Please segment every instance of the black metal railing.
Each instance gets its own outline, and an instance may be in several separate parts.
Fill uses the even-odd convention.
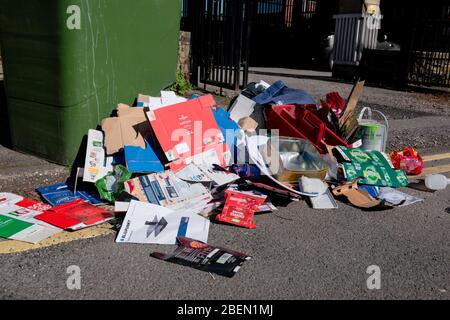
[[[415,84],[450,87],[450,1],[446,0],[437,0],[435,4],[427,7],[416,13],[417,18],[413,27],[413,35],[409,55],[408,81]]]
[[[382,2],[382,10],[384,18],[382,24],[382,34],[387,34],[390,41],[401,44],[401,50],[403,66],[401,76],[403,85],[412,84],[422,86],[450,87],[450,0],[436,0],[409,5],[407,0],[399,0],[395,1],[386,1]]]
[[[300,67],[310,67],[313,55],[318,51],[324,37],[328,36],[334,29],[332,16],[336,12],[338,0],[182,0],[182,30],[192,31],[193,55],[193,80],[226,88],[237,88],[246,84],[248,75],[249,60],[255,66]]]
[[[193,18],[193,14],[190,10],[192,5],[189,3],[193,1],[191,0],[180,0],[181,2],[181,25],[180,27],[181,31],[192,31]]]
[[[247,51],[248,45],[245,43],[250,37],[248,33],[248,6],[249,0],[192,0],[189,5],[194,6],[193,38],[193,79],[195,83],[200,83],[213,85],[229,89],[237,90],[241,87],[247,84],[248,69],[247,58]]]

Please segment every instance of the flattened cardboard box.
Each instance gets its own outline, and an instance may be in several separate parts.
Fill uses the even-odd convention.
[[[88,131],[88,138],[83,177],[83,182],[89,182],[94,183],[105,176],[112,171],[112,167],[113,157],[105,157],[105,152],[103,144],[104,138],[103,132],[92,129]]]
[[[153,174],[136,178],[125,182],[125,190],[134,197],[143,202],[147,202],[173,209],[187,208],[191,209],[197,205],[208,204],[212,199],[212,197],[208,190],[201,184],[190,184],[181,180],[171,171],[165,171],[167,172]]]
[[[175,171],[182,169],[188,164],[196,161],[204,155],[208,155],[212,162],[220,165],[225,166],[224,153],[227,151],[224,142],[224,137],[216,122],[212,112],[211,107],[216,105],[214,98],[210,95],[205,96],[182,103],[147,112],[147,117],[150,122],[154,132],[170,164],[170,168]]]
[[[146,148],[146,139],[151,133],[151,129],[146,118],[144,108],[132,108],[124,104],[120,104],[117,109],[118,117],[104,119],[102,123],[102,128],[105,134],[105,146],[107,154],[111,155],[120,151],[126,146],[131,146],[140,147],[144,149]]]

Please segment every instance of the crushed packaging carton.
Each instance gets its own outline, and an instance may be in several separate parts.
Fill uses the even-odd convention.
[[[125,161],[128,169],[131,173],[143,173],[162,172],[164,171],[164,167],[157,154],[152,146],[147,140],[145,149],[139,147],[131,146],[124,146]]]
[[[89,182],[94,183],[112,171],[112,167],[113,157],[106,157],[105,149],[103,145],[104,137],[103,132],[91,129],[88,133],[87,148],[86,152],[85,165],[83,177],[83,182]]]
[[[31,243],[36,243],[62,231],[62,230],[35,218],[36,216],[53,207],[49,205],[45,204],[26,198],[12,194],[8,197],[13,201],[3,202],[0,206],[0,214],[3,225],[0,229],[2,229],[3,235],[5,238],[15,240]],[[14,230],[18,232],[8,236],[7,233],[12,231],[10,230]],[[22,198],[22,200],[17,201],[18,198]]]
[[[233,150],[233,148],[237,145],[238,141],[238,136],[241,129],[235,121],[230,118],[230,114],[221,107],[212,107],[213,114],[218,126],[222,132],[229,150]]]
[[[395,188],[409,186],[409,180],[404,170],[395,170],[388,156],[385,154],[378,151],[367,151],[358,148],[352,149],[340,146],[335,148],[335,153],[338,158],[341,159],[341,164],[347,181],[353,181],[358,178],[361,178],[360,183],[363,184]]]
[[[223,248],[210,245],[209,244],[192,239],[183,237],[178,237],[177,240],[179,244],[178,248],[171,254],[167,254],[155,252],[151,254],[152,257],[169,262],[191,267],[202,271],[214,273],[223,276],[231,278],[240,270],[245,261],[251,260],[251,257],[243,253]]]
[[[118,117],[107,118],[102,121],[102,129],[105,134],[105,146],[107,154],[110,155],[114,154],[122,150],[126,146],[134,146],[143,148],[146,148],[146,139],[151,133],[151,129],[148,125],[144,110],[143,108],[132,108],[124,104],[120,104],[117,109]]]
[[[253,192],[249,192],[239,191],[233,188],[230,188],[225,192],[226,196],[226,200],[224,208],[221,214],[220,214],[215,218],[219,221],[255,230],[256,226],[253,220],[253,217],[256,211],[259,211],[259,207],[265,202],[267,197],[261,194],[257,194]]]
[[[241,94],[236,98],[236,99],[233,104],[230,108],[230,118],[236,122],[237,122],[243,118],[245,118],[250,117],[253,113],[255,108],[256,102],[252,100]]]
[[[31,199],[25,198],[24,199],[20,201],[15,203],[17,206],[30,210],[41,211],[45,211],[51,208],[51,206],[47,204],[42,203]]]
[[[355,112],[357,105],[362,94],[364,89],[365,81],[358,81],[353,88],[348,100],[345,108],[339,120],[339,124],[340,128],[341,136],[345,141],[350,142],[350,140],[356,132],[359,126],[356,113]]]
[[[190,184],[176,177],[175,173],[171,171],[167,171],[162,173],[157,173],[139,177],[125,182],[125,191],[132,196],[143,202],[147,202],[169,208],[175,210],[186,208],[200,207],[205,206],[213,199],[207,188],[200,183]]]
[[[223,186],[231,183],[241,178],[236,174],[214,169],[215,168],[205,165],[199,165],[192,163],[176,173],[177,177],[185,181],[191,182],[208,183],[212,182],[218,186]]]
[[[108,221],[114,218],[114,213],[96,207],[82,200],[75,200],[75,201],[54,207],[39,215],[35,216],[35,218],[62,229],[74,231],[100,224]]]
[[[367,209],[379,206],[381,204],[381,200],[375,199],[366,191],[358,188],[358,178],[355,181],[347,183],[341,186],[339,186],[333,189],[333,194],[338,197],[340,196],[344,196],[348,199],[350,203],[357,207],[361,208],[365,208]]]
[[[43,212],[52,208],[50,205],[44,204],[24,197],[21,201],[15,202],[10,202],[0,205],[0,214],[1,214],[29,222],[35,224],[42,225],[48,227],[52,226],[34,218]]]
[[[211,164],[215,163],[225,167],[226,166],[225,157],[226,147],[224,137],[218,126],[210,108],[216,104],[212,95],[208,95],[182,103],[169,106],[155,110],[151,110],[147,112],[147,116],[153,129],[155,135],[164,152],[167,159],[170,163],[170,168],[175,171],[181,169],[190,163],[200,161],[207,162]]]
[[[113,154],[123,150],[126,163],[129,171],[133,173],[143,173],[158,172],[162,171],[163,165],[158,156],[155,150],[155,146],[149,142],[153,139],[151,127],[146,117],[144,108],[132,108],[121,103],[117,109],[118,117],[110,118],[103,120],[102,124],[102,128],[105,133],[105,146],[108,154]]]
[[[15,203],[20,201],[24,199],[24,197],[14,194],[10,193],[0,192],[0,205],[6,204],[9,203]]]
[[[105,204],[105,202],[100,199],[96,190],[77,190],[75,195],[72,187],[67,184],[57,184],[50,186],[37,188],[36,190],[46,202],[53,206],[61,205],[62,204],[71,202],[78,199],[82,199],[96,206]]]
[[[60,232],[60,229],[37,224],[23,219],[19,217],[14,217],[10,214],[0,214],[0,237],[12,240],[15,240],[29,243],[34,244],[46,239]]]

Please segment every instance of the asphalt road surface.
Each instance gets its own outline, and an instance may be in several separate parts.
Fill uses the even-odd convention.
[[[149,255],[152,251],[171,252],[174,246],[134,245],[115,244],[115,234],[56,245],[45,248],[10,254],[0,254],[0,299],[261,299],[450,299],[450,190],[434,193],[405,188],[405,192],[423,198],[425,202],[389,211],[365,212],[339,202],[339,210],[319,211],[310,209],[305,202],[293,203],[276,214],[261,215],[254,218],[258,228],[252,231],[231,226],[212,224],[208,242],[247,253],[254,258],[245,264],[233,279],[228,279],[153,259]],[[385,112],[391,123],[389,150],[406,146],[416,146],[424,154],[450,153],[450,95],[400,92],[368,87],[365,92],[360,106],[372,106]],[[17,193],[37,199],[34,188],[63,181],[68,177],[68,169],[0,147],[0,191]],[[346,98],[351,88],[349,84],[298,78],[285,78],[288,85],[306,89],[318,98],[330,91],[338,90]],[[76,265],[81,269],[81,290],[69,290],[67,267]],[[369,266],[378,266],[381,271],[381,289],[369,290],[367,284]],[[427,163],[427,167],[450,164],[448,159]],[[251,75],[273,82],[278,76]]]

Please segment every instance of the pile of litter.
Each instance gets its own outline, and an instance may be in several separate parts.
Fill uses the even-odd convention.
[[[237,227],[255,229],[254,214],[271,213],[279,209],[274,205],[306,200],[313,209],[338,209],[337,199],[364,210],[387,210],[424,201],[397,190],[410,184],[408,175],[420,175],[424,166],[420,154],[411,148],[387,154],[385,150],[389,126],[386,117],[378,111],[365,108],[358,117],[355,111],[364,86],[363,81],[356,84],[347,102],[336,92],[327,94],[326,99],[317,103],[306,91],[289,88],[281,81],[270,85],[262,81],[251,84],[234,99],[228,109],[217,106],[212,95],[194,96],[189,99],[177,96],[174,92],[161,92],[161,98],[139,95],[134,106],[119,104],[115,116],[102,121],[100,130],[89,130],[84,168],[78,168],[77,173],[68,183],[37,188],[45,204],[8,193],[0,193],[0,237],[31,243],[37,243],[64,230],[72,232],[104,223],[114,224],[118,231],[116,243],[179,245],[174,254],[151,253],[152,257],[229,277],[233,276],[250,257],[245,254],[207,244],[211,220]],[[426,184],[430,189],[443,190],[449,182],[447,178],[435,175],[426,178]]]

